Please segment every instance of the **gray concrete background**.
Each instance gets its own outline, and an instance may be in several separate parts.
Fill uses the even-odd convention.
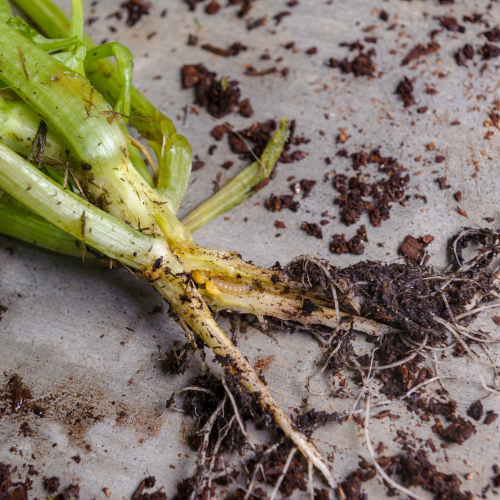
[[[237,250],[247,259],[266,266],[306,253],[325,258],[342,267],[365,258],[393,261],[404,236],[435,235],[430,251],[435,267],[445,266],[449,238],[463,226],[487,225],[484,216],[499,217],[498,130],[483,125],[494,100],[499,98],[498,59],[491,61],[481,77],[479,56],[466,68],[457,67],[452,54],[466,42],[478,49],[486,40],[476,36],[485,26],[466,23],[467,34],[444,32],[437,36],[442,50],[404,68],[399,63],[414,44],[428,42],[427,32],[440,27],[434,16],[452,13],[461,22],[462,15],[480,11],[492,26],[500,21],[498,3],[457,0],[453,6],[442,6],[435,0],[406,2],[355,0],[351,2],[307,0],[288,10],[284,1],[258,0],[251,11],[252,19],[284,10],[293,12],[276,27],[270,17],[268,25],[249,32],[235,15],[237,7],[224,8],[215,16],[206,16],[201,5],[193,15],[181,0],[155,0],[153,12],[133,28],[106,16],[119,9],[119,2],[101,0],[95,8],[99,20],[87,30],[96,41],[115,39],[127,45],[135,55],[135,83],[176,125],[206,165],[194,174],[180,216],[187,213],[211,193],[212,182],[220,170],[226,180],[244,166],[238,159],[228,172],[219,167],[226,160],[235,160],[224,141],[212,157],[207,154],[215,121],[204,111],[188,114],[185,126],[177,118],[193,100],[193,91],[180,89],[180,69],[183,64],[203,62],[211,71],[239,80],[243,97],[250,97],[255,113],[253,120],[233,115],[226,118],[236,128],[283,115],[297,120],[297,132],[313,139],[302,148],[309,156],[293,165],[279,165],[277,178],[248,202],[196,232],[197,243],[213,248]],[[83,498],[105,498],[102,488],[108,488],[112,498],[129,498],[146,471],[155,476],[170,499],[175,494],[175,482],[193,472],[194,457],[184,440],[192,423],[179,413],[165,410],[165,400],[200,368],[196,361],[184,378],[164,374],[158,361],[167,347],[184,336],[166,313],[150,314],[161,302],[152,289],[123,270],[108,271],[93,263],[64,257],[0,236],[0,303],[9,308],[0,323],[0,370],[6,376],[18,372],[37,398],[45,398],[46,418],[0,416],[0,461],[18,465],[24,479],[27,462],[40,471],[32,495],[42,496],[40,476],[59,475],[63,485],[79,480]],[[334,156],[344,146],[350,153],[380,145],[382,155],[397,157],[411,174],[411,194],[427,195],[429,204],[412,197],[407,206],[393,205],[390,220],[374,229],[366,218],[369,240],[364,257],[331,255],[327,248],[335,232],[354,236],[356,226],[346,227],[338,221],[338,208],[331,203],[337,194],[323,176],[332,170],[353,175],[350,160]],[[304,384],[319,350],[314,340],[303,334],[278,334],[279,345],[252,328],[239,346],[252,363],[260,357],[275,356],[265,377],[284,409],[296,407],[307,393]],[[500,462],[499,421],[489,427],[478,425],[478,433],[462,446],[452,445],[430,456],[441,471],[456,472],[476,497],[491,480],[491,464]],[[355,469],[360,455],[367,456],[363,432],[352,422],[341,426],[331,425],[316,432],[316,443],[325,454],[335,451],[334,472],[340,480]],[[369,80],[342,74],[323,65],[329,57],[343,58],[349,52],[337,45],[369,36],[377,36],[376,54],[377,77]],[[391,412],[400,416],[399,421],[377,420],[370,425],[373,442],[384,441],[387,454],[396,454],[401,447],[393,441],[396,429],[403,429],[424,440],[436,435],[402,406],[394,405]],[[471,383],[446,382],[463,415],[469,403],[486,395],[477,383],[474,365],[466,359],[449,358],[442,371],[471,379]],[[262,206],[270,193],[289,193],[288,176],[318,180],[311,197],[302,201],[300,212],[271,213]],[[233,58],[223,58],[185,44],[189,33],[196,34],[201,42],[225,48],[238,39],[250,49]],[[323,228],[325,239],[320,241],[298,230],[303,221],[318,222],[325,209],[337,219]],[[394,90],[403,76],[414,78],[416,106],[406,110]],[[243,75],[247,63],[260,69],[272,66],[291,68],[287,81],[277,74],[259,78]],[[310,395],[310,404],[319,409],[346,410],[353,401]],[[379,477],[363,485],[371,499],[386,497]],[[445,174],[453,188],[441,192],[434,179]],[[457,213],[454,192],[464,193],[460,207],[468,213],[467,219]],[[343,146],[334,142],[341,126],[351,136]],[[20,435],[19,426],[27,420],[35,435],[26,438]],[[476,323],[491,332],[498,330],[487,316]],[[498,397],[485,399],[485,409],[500,409]],[[383,23],[375,13],[382,7],[390,14],[390,23]],[[329,392],[326,380],[318,379],[314,391]],[[361,336],[356,346],[360,354],[370,349]],[[281,45],[295,40],[298,53],[285,50]],[[275,219],[288,225],[276,238]],[[259,60],[265,49],[279,62]],[[310,57],[303,52],[316,45],[319,54]],[[436,87],[436,95],[425,94],[425,84]],[[436,154],[446,156],[445,163],[434,164]],[[426,114],[415,114],[418,106],[429,106]],[[94,423],[85,412],[103,417]],[[158,16],[164,7],[169,11],[165,19]],[[82,460],[78,465],[70,457],[79,454]],[[334,161],[329,167],[323,160],[327,155]],[[490,140],[483,139],[489,129],[494,132]],[[425,149],[432,140],[436,151]],[[13,445],[23,454],[9,452]],[[364,170],[375,175],[374,165]],[[362,29],[375,24],[372,32]]]

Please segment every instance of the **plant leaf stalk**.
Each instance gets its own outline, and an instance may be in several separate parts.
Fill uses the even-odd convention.
[[[80,182],[85,184],[93,200],[106,206],[108,212],[138,228],[153,234],[158,232],[154,215],[158,214],[169,228],[169,236],[176,240],[191,241],[190,233],[175,217],[161,196],[146,183],[132,165],[128,151],[128,140],[123,131],[121,119],[108,120],[111,107],[83,76],[67,69],[64,65],[31,43],[4,23],[0,28],[0,42],[2,49],[0,60],[2,71],[0,77],[7,86],[14,86],[17,94],[43,118],[49,128],[62,138],[76,160],[75,171],[79,176]],[[20,47],[25,58],[22,65],[15,47]],[[26,77],[24,70],[33,77]]]
[[[185,271],[164,240],[143,234],[100,210],[73,193],[68,192],[6,146],[0,143],[0,188],[53,224],[108,256],[138,270],[171,305],[172,313],[186,322],[192,330],[200,336],[215,353],[228,361],[232,369],[241,375],[241,383],[251,393],[257,393],[261,405],[272,413],[277,424],[305,455],[323,474],[332,488],[336,487],[336,482],[318,450],[304,435],[294,429],[292,422],[277,403],[269,390],[262,382],[249,363],[227,337],[214,320],[210,311]]]
[[[193,231],[255,194],[255,188],[265,179],[269,177],[280,153],[285,140],[285,132],[281,127],[271,141],[267,154],[260,161],[251,164],[210,198],[185,218],[183,224]],[[163,148],[165,138],[163,121],[173,123],[134,87],[130,85],[130,123],[146,139],[156,144],[155,150]],[[51,38],[64,38],[69,36],[70,21],[64,12],[50,0],[13,0],[16,5],[37,24],[43,34]],[[107,58],[92,61],[86,68],[86,73],[93,86],[100,92],[109,103],[116,106],[122,95],[123,85],[127,85],[120,72],[120,64],[117,57],[118,68]],[[176,182],[178,192],[164,194],[167,198],[175,200],[170,209],[176,214],[175,204],[180,204],[178,191],[183,195],[187,187],[192,163],[185,160],[187,151],[179,152],[178,147],[173,156],[163,160],[159,156],[157,161],[173,161],[165,171],[169,173],[170,180]],[[83,34],[83,42],[89,50],[97,46],[87,35]],[[177,184],[182,179],[184,184]]]

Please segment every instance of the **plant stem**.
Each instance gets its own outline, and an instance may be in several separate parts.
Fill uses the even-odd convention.
[[[131,164],[128,154],[128,140],[123,132],[121,119],[117,118],[111,123],[107,120],[112,109],[100,94],[94,91],[88,80],[79,74],[68,70],[65,66],[28,41],[14,30],[3,23],[0,30],[0,43],[3,47],[0,62],[2,66],[1,79],[9,86],[15,86],[16,93],[26,101],[62,139],[79,163],[75,168],[81,182],[87,184],[89,193],[96,202],[100,200],[110,213],[123,220],[129,221],[136,228],[146,230],[153,234],[157,231],[154,214],[159,214],[169,226],[168,236],[175,240],[191,241],[190,231],[183,227],[165,204],[165,200],[147,184]],[[22,51],[25,60],[23,68],[16,47]],[[38,127],[39,118],[34,120],[33,126]],[[2,106],[8,106],[8,100]]]
[[[261,163],[255,162],[247,167],[217,193],[201,205],[185,218],[183,222],[186,227],[193,231],[247,199],[255,193],[254,188],[271,174],[272,168],[279,157],[286,138],[282,120],[280,129],[273,139],[274,143],[267,148],[269,156],[261,158]],[[69,32],[70,21],[61,9],[50,0],[13,0],[15,4],[39,26],[41,32],[50,38],[63,38],[68,36]],[[147,140],[154,141],[161,148],[163,140],[161,120],[169,120],[132,85],[131,90],[131,116],[129,122]],[[100,59],[86,67],[86,74],[93,85],[106,99],[110,103],[115,106],[121,95],[122,85],[118,68],[108,59]],[[94,42],[84,33],[83,40],[88,49],[95,47]],[[150,117],[145,119],[140,117]]]
[[[61,229],[80,239],[84,238],[85,242],[108,256],[142,272],[155,288],[171,304],[171,312],[184,320],[204,341],[215,353],[230,361],[231,368],[242,377],[241,383],[249,392],[258,394],[260,404],[272,413],[277,424],[302,452],[323,474],[333,489],[337,484],[318,450],[304,435],[294,429],[293,423],[280,407],[269,390],[262,382],[250,364],[227,337],[214,320],[210,311],[178,260],[172,253],[164,240],[145,235],[100,210],[64,189],[4,145],[0,143],[0,188]]]
[[[152,256],[161,256],[171,251],[163,240],[142,234],[123,222],[102,211],[53,181],[28,162],[4,145],[0,143],[0,188],[37,214],[67,233],[81,241],[84,233],[85,243],[111,258],[118,260],[128,266],[143,272],[150,272]],[[85,221],[82,233],[82,215]]]
[[[284,117],[281,121],[279,129],[269,142],[262,154],[260,161],[256,161],[247,167],[221,188],[218,192],[195,209],[187,216],[181,222],[192,231],[194,231],[220,215],[246,200],[255,193],[254,188],[261,182],[270,176],[273,168],[280,156],[287,138],[287,130],[288,122]]]
[[[70,21],[64,12],[50,0],[13,0],[18,7],[37,24],[40,32],[51,38],[65,38],[69,36]],[[130,119],[130,123],[148,140],[153,140],[161,145],[162,141],[162,135],[160,127],[160,119],[167,118],[160,112],[133,86],[131,92],[131,112],[135,117]],[[108,59],[101,59],[94,62],[86,68],[87,76],[96,89],[114,106],[119,98],[122,85],[117,67]],[[83,41],[89,50],[97,45],[84,33]],[[141,116],[156,118],[158,121],[144,120],[136,117]]]
[[[6,193],[0,190],[0,233],[13,237],[34,245],[50,250],[75,257],[82,257],[82,249],[81,242],[66,232],[58,228],[30,210]],[[84,256],[92,256],[90,254]]]

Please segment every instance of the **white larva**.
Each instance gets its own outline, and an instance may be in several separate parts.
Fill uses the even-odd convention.
[[[212,282],[220,292],[232,295],[242,295],[249,292],[251,290],[250,286],[244,283],[237,284],[228,282],[216,277],[212,277],[211,280]]]

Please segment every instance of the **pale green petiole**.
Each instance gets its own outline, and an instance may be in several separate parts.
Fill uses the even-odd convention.
[[[192,158],[191,148],[186,138],[177,133],[172,121],[168,119],[162,119],[160,125],[163,137],[161,145],[159,145],[154,141],[150,141],[151,146],[155,152],[158,162],[158,175],[156,181],[156,190],[168,201],[170,210],[176,214],[187,189],[191,172]]]
[[[283,117],[278,131],[272,138],[266,147],[259,161],[255,161],[226,184],[214,195],[195,209],[187,216],[181,222],[192,231],[194,231],[205,224],[244,201],[255,193],[254,188],[261,182],[270,176],[273,168],[280,156],[287,138],[287,131],[288,121]]]
[[[69,37],[76,37],[79,41],[83,42],[83,34],[84,18],[83,5],[82,0],[71,0],[71,21],[69,31]]]
[[[247,360],[243,357],[218,326],[196,288],[190,285],[186,273],[163,239],[145,235],[129,227],[126,223],[119,221],[64,189],[4,145],[0,144],[0,187],[35,212],[60,228],[106,255],[142,272],[147,279],[154,282],[154,287],[171,305],[171,313],[185,321],[207,344],[216,354],[233,359],[233,367],[242,377],[241,382],[248,391],[257,394],[261,405],[271,411],[276,422],[309,459],[326,477],[331,487],[336,487],[336,482],[316,447],[302,434],[294,429],[293,424],[277,403],[268,388],[264,385]]]
[[[85,236],[85,243],[111,258],[118,260],[128,266],[146,273],[151,266],[151,258],[155,255],[160,256],[169,251],[166,242],[140,233],[125,223],[105,213],[71,192],[64,189],[6,146],[0,143],[0,188],[37,214],[67,233],[80,240]]]
[[[8,235],[34,245],[74,257],[82,257],[82,249],[81,242],[66,232],[60,229],[47,221],[42,217],[30,210],[6,193],[0,190],[0,233]]]
[[[15,86],[17,94],[42,117],[50,129],[62,138],[77,162],[74,168],[82,183],[88,185],[89,195],[108,212],[123,220],[130,222],[133,227],[147,231],[153,235],[157,229],[154,214],[160,215],[170,228],[169,235],[173,239],[190,241],[191,237],[188,230],[182,226],[165,204],[162,196],[151,188],[140,176],[131,163],[128,151],[128,139],[124,133],[122,119],[110,115],[111,107],[83,76],[70,70],[46,53],[32,44],[14,30],[4,24],[0,29],[0,43],[3,47],[0,59],[2,70],[0,78],[9,86]],[[24,53],[24,65],[22,66],[16,46]]]
[[[6,22],[9,26],[17,31],[21,34],[28,40],[42,49],[47,52],[52,52],[68,48],[74,45],[78,42],[78,38],[74,37],[59,39],[54,39],[46,38],[41,35],[20,18],[18,17],[11,17]]]
[[[217,193],[206,201],[184,220],[186,225],[193,231],[245,200],[254,194],[253,188],[260,182],[270,175],[272,168],[268,168],[270,161],[262,158],[263,168],[257,163],[252,163]],[[69,20],[62,10],[50,0],[14,0],[15,4],[37,23],[43,33],[47,36],[54,38],[66,37],[69,33]],[[131,87],[131,117],[129,123],[136,128],[145,139],[153,141],[161,148],[163,144],[163,137],[161,122],[168,119],[135,88]],[[88,78],[99,92],[114,106],[119,101],[123,87],[119,70],[109,59],[101,59],[89,65],[86,69]],[[178,172],[177,179],[188,179],[190,167],[179,171],[178,166],[171,168],[171,172]],[[187,187],[187,180],[184,185],[179,185],[173,188],[172,199],[178,199],[178,194],[186,191]],[[94,42],[84,34],[83,40],[89,51],[95,46]],[[276,145],[285,143],[284,136],[280,135],[275,141]],[[139,118],[140,116],[154,117],[154,120]],[[276,161],[279,156],[275,154]]]
[[[133,56],[129,49],[121,44],[115,42],[111,42],[93,48],[88,50],[84,62],[85,66],[89,65],[101,59],[113,56],[116,58],[118,74],[122,83],[122,87],[115,105],[114,110],[128,117],[131,112],[131,97],[132,85],[133,63]]]
[[[6,22],[9,19],[13,16],[8,0],[0,0],[0,21]]]

